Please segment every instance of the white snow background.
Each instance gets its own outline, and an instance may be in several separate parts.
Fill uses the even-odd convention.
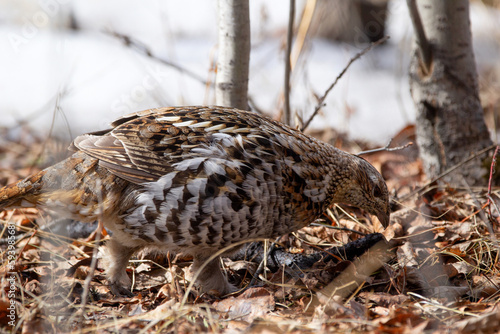
[[[82,133],[108,128],[111,121],[124,114],[150,108],[166,106],[214,104],[214,92],[200,82],[125,45],[109,32],[119,32],[145,44],[154,55],[183,67],[206,80],[215,80],[212,67],[217,51],[217,0],[211,0],[100,0],[0,0],[0,126],[11,127],[22,122],[47,134],[51,128],[54,135],[70,138]],[[414,121],[415,113],[409,90],[407,71],[411,50],[412,30],[405,1],[392,0],[386,33],[392,38],[383,46],[379,46],[354,63],[327,98],[322,113],[315,118],[310,128],[332,127],[356,139],[363,139],[383,145],[405,125]],[[289,0],[250,0],[250,15],[252,30],[252,44],[249,95],[261,110],[276,116],[283,88],[284,48]],[[315,108],[316,100],[313,94],[321,96],[353,56],[366,46],[332,42],[319,39],[310,39],[292,76],[292,109],[306,120]],[[471,20],[476,58],[479,68],[493,66],[500,61],[500,13],[475,1],[471,6]],[[80,28],[76,31],[66,29],[72,15]],[[297,4],[297,23],[305,1],[299,0]]]

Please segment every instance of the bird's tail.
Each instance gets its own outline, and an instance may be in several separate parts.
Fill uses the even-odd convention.
[[[0,211],[9,208],[30,207],[34,207],[37,203],[38,196],[41,192],[43,184],[43,177],[47,170],[43,170],[18,182],[6,186],[0,189]]]

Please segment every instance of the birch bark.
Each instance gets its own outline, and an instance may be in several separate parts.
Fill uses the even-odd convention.
[[[416,36],[410,70],[410,87],[413,99],[417,109],[417,120],[416,135],[424,170],[429,178],[435,177],[449,168],[464,160],[472,154],[492,144],[489,132],[485,124],[482,107],[480,103],[477,73],[472,44],[469,15],[469,4],[467,0],[408,0],[409,7]],[[484,183],[486,170],[479,161],[475,160],[447,177],[446,182],[462,184],[462,175],[470,185]]]
[[[218,52],[216,83],[216,104],[222,106],[240,108],[238,109],[249,110],[247,98],[248,86],[250,43],[249,5],[248,0],[219,0],[218,5],[218,23],[219,27],[218,40],[219,47]]]

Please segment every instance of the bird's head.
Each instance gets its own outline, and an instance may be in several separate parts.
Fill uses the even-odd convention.
[[[372,165],[362,158],[354,156],[349,174],[351,176],[348,181],[343,193],[343,197],[340,202],[358,207],[372,214],[377,216],[382,225],[386,228],[389,224],[390,216],[390,210],[389,193],[385,182],[382,176]]]

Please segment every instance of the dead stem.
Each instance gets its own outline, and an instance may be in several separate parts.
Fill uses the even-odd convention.
[[[384,43],[389,39],[389,35],[379,40],[370,44],[370,45],[350,59],[348,63],[337,77],[333,83],[329,86],[321,98],[320,98],[316,107],[312,114],[301,129],[301,131],[305,131],[311,122],[318,113],[320,109],[324,106],[324,102],[326,98],[330,92],[347,71],[350,66],[357,60],[362,56],[368,52],[374,47]]]

